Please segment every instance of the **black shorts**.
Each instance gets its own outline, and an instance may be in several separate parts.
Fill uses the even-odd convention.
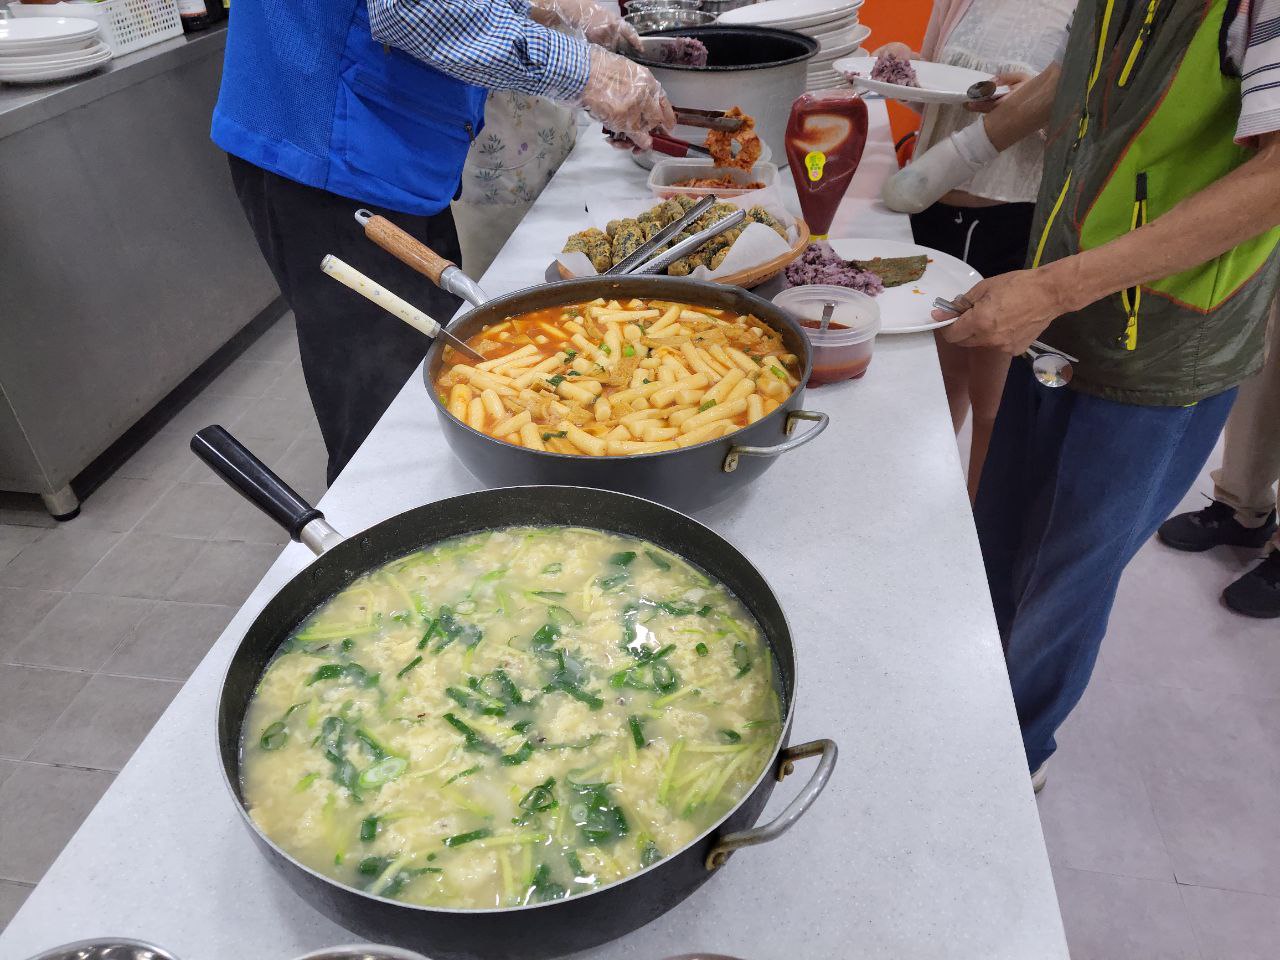
[[[1009,203],[986,207],[964,208],[937,203],[922,212],[910,217],[915,243],[952,255],[966,262],[985,278],[1023,268],[1028,260],[1028,247],[1035,207],[1033,203]]]

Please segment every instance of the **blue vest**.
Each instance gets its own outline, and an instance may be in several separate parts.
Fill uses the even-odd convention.
[[[383,46],[372,38],[365,0],[238,0],[231,15],[220,94],[213,116],[212,138],[223,150],[285,177],[362,202],[410,214],[433,215],[446,207],[457,189],[468,147],[482,125],[485,89],[451,78],[400,50]]]

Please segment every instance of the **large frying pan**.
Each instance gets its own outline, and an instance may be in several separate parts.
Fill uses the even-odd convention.
[[[345,539],[312,508],[219,426],[202,429],[191,441],[192,450],[237,490],[320,556],[284,586],[251,624],[228,666],[218,700],[217,737],[225,782],[259,849],[294,891],[319,910],[359,935],[423,951],[437,960],[538,960],[584,949],[629,933],[681,902],[722,867],[735,850],[774,839],[795,823],[820,795],[834,768],[838,749],[830,739],[786,746],[795,710],[796,678],[795,650],[785,617],[769,585],[742,554],[712,531],[684,515],[645,500],[608,491],[576,487],[513,487],[462,495],[415,508]],[[294,859],[261,832],[246,811],[241,785],[241,731],[249,702],[267,664],[290,633],[323,602],[365,572],[442,539],[497,527],[530,524],[587,526],[650,540],[694,563],[725,584],[742,601],[760,624],[778,666],[785,718],[774,757],[738,806],[683,850],[627,878],[595,891],[561,900],[515,908],[471,910],[429,908],[371,895],[319,874]],[[800,758],[822,756],[810,780],[777,818],[762,826],[752,827],[774,788]]]
[[[751,314],[780,332],[788,349],[801,359],[800,385],[782,405],[757,422],[726,437],[678,450],[622,457],[590,457],[538,451],[502,442],[452,417],[433,385],[443,363],[444,342],[438,339],[428,353],[424,366],[425,382],[447,440],[466,467],[486,485],[547,484],[584,485],[634,494],[685,510],[696,510],[726,498],[760,476],[781,455],[815,439],[828,425],[828,414],[802,409],[804,386],[811,372],[812,350],[802,329],[786,311],[741,288],[685,278],[643,275],[601,276],[545,284],[491,299],[458,267],[382,217],[359,211],[355,216],[372,240],[443,288],[467,300],[475,308],[447,325],[450,333],[466,340],[487,324],[546,307],[579,303],[601,297],[608,299],[655,298]],[[798,436],[791,436],[801,420],[816,424]]]

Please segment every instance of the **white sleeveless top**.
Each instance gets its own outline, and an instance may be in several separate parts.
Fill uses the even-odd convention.
[[[1039,73],[1063,56],[1069,25],[1076,6],[1075,0],[974,0],[934,58],[937,62],[974,69],[991,74],[1003,72]],[[1042,140],[1032,136],[1011,147],[969,181],[956,189],[987,199],[1004,202],[1034,202],[1038,192],[1044,155]],[[981,115],[964,110],[962,105],[944,104],[925,107],[916,155],[977,120]]]

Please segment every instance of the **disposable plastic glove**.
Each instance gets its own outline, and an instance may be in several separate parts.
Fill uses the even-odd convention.
[[[594,45],[591,49],[591,64],[588,82],[581,98],[582,105],[592,117],[601,122],[607,130],[626,135],[637,147],[648,150],[652,143],[650,132],[655,129],[672,129],[676,123],[674,113],[660,84],[648,69],[632,61]]]
[[[633,27],[621,18],[616,4],[606,6],[593,0],[533,0],[531,12],[539,22],[580,34],[589,42],[614,50],[624,43],[634,48],[639,48],[639,36]]]
[[[983,122],[979,120],[937,144],[887,180],[882,189],[882,200],[892,210],[912,214],[921,212],[952,190],[967,182],[985,165],[995,159],[999,152],[987,136]]]

